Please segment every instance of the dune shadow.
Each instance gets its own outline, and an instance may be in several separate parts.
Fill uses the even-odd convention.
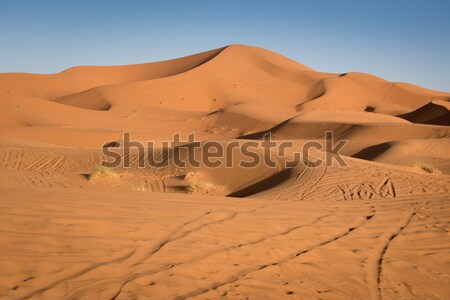
[[[282,122],[267,130],[265,130],[249,134],[240,136],[235,139],[248,139],[257,140],[261,139],[266,135],[280,128],[289,122],[292,118],[290,118]]]
[[[282,183],[291,177],[292,173],[294,169],[286,169],[280,172],[260,181],[256,183],[239,190],[231,193],[226,196],[228,197],[234,197],[241,198],[245,197],[267,190],[276,186]]]
[[[367,147],[361,150],[352,156],[352,157],[366,160],[373,160],[375,159],[386,151],[391,148],[391,144],[390,142],[387,142],[383,143]]]

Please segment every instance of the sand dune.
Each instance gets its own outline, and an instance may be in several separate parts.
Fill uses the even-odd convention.
[[[450,125],[450,116],[449,109],[450,105],[448,101],[440,101],[436,100],[426,104],[414,111],[405,114],[400,116],[401,117],[412,122],[417,123],[433,124],[442,125]]]
[[[134,65],[74,67],[57,74],[0,74],[0,257],[0,299],[291,299],[450,299],[450,238],[449,233],[450,164],[449,93],[429,90],[406,83],[395,83],[364,73],[335,74],[318,72],[269,50],[243,45],[225,47],[173,60]],[[300,153],[309,162],[301,164],[295,154],[311,141],[325,146],[324,136],[327,131],[333,132],[333,144],[348,141],[341,151],[346,166],[337,164],[313,166],[309,161],[326,160],[329,154],[319,148]],[[220,160],[232,163],[210,168],[204,161],[208,154],[201,147],[212,142],[226,150]],[[261,163],[244,169],[239,163],[248,159],[243,151],[250,141],[260,158],[272,158],[276,165]],[[105,144],[129,165],[110,169],[101,167]],[[169,150],[188,160],[187,148],[203,161],[197,166],[180,166],[163,152]],[[137,142],[155,142],[154,148],[126,152],[124,132]],[[151,154],[166,165],[163,169],[148,165],[144,160]],[[262,150],[269,133],[276,144],[269,154]],[[182,139],[167,149],[161,142],[170,140],[179,132]],[[293,148],[282,149],[282,142],[292,142]],[[195,133],[195,142],[187,140],[189,133]]]
[[[396,140],[372,146],[364,149],[354,155],[356,157],[386,163],[409,166],[413,166],[417,167],[417,163],[423,163],[432,166],[438,166],[438,169],[447,174],[450,174],[449,165],[449,161],[445,154],[447,153],[450,145],[450,138],[444,139],[436,139],[416,140],[412,139],[408,140]]]
[[[37,74],[8,73],[0,74],[0,80],[2,88],[0,94],[5,94],[19,96],[28,96],[52,100],[58,103],[58,98],[63,97],[92,89],[101,86],[133,82],[161,78],[171,76],[182,73],[199,66],[212,58],[222,51],[222,49],[214,50],[178,59],[168,61],[133,65],[105,67],[91,66],[70,68],[60,73],[47,75]]]

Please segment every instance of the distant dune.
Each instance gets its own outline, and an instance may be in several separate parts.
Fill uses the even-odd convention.
[[[0,73],[0,242],[0,299],[292,299],[450,299],[450,205],[450,93],[429,90],[411,84],[392,82],[367,74],[353,72],[337,74],[319,72],[269,50],[243,45],[233,45],[177,59],[136,65],[75,67],[56,74]],[[232,167],[179,166],[170,161],[165,168],[139,167],[143,158],[135,151],[125,153],[123,132],[130,133],[133,140],[156,143],[156,156],[164,162],[164,151],[160,144],[179,132],[183,140],[170,149],[181,152],[180,146],[193,149],[196,145],[186,138],[193,133],[200,146],[212,141],[224,148],[237,144]],[[310,141],[323,145],[326,131],[333,131],[333,143],[347,142],[341,153],[347,165],[292,165],[285,163],[296,156],[291,149],[281,156],[279,143],[269,155],[278,165],[274,168],[261,163],[251,168],[239,167],[238,162],[244,160],[242,143],[251,141],[260,147],[268,134],[278,143],[290,141],[299,149]],[[130,161],[130,167],[102,168],[102,150],[106,142],[124,160]],[[328,154],[319,148],[304,154],[311,160],[325,160]],[[205,151],[195,149],[195,157],[205,157]],[[224,152],[224,160],[232,156]]]

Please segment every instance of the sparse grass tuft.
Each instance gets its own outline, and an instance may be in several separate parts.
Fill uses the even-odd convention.
[[[148,186],[146,182],[136,182],[136,183],[132,185],[131,189],[134,191],[147,192],[148,190]]]
[[[136,118],[136,114],[134,113],[130,113],[132,114],[126,115],[123,117],[127,119],[132,119]]]
[[[188,190],[191,193],[198,194],[196,193],[203,194],[207,194],[218,188],[212,183],[206,181],[201,175],[201,174],[194,172],[190,172],[186,175],[185,180],[189,183]]]
[[[208,126],[204,129],[204,132],[211,133],[215,133],[219,130],[218,129],[210,125],[206,125]]]
[[[91,174],[88,174],[87,178],[90,180],[94,180],[102,178],[107,178],[118,179],[120,176],[117,172],[112,169],[106,167],[100,166],[94,168]]]
[[[440,170],[436,167],[432,165],[424,163],[419,161],[415,161],[413,165],[413,167],[420,169],[423,171],[424,171],[431,174],[442,174],[442,171]]]

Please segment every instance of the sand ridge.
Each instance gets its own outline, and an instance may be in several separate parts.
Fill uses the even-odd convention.
[[[392,82],[367,74],[353,72],[338,74],[319,72],[269,50],[245,45],[229,46],[169,61],[109,67],[92,66],[76,67],[51,75],[12,73],[0,73],[0,299],[401,299],[450,299],[450,241],[449,230],[450,166],[449,93],[429,90],[409,84]],[[278,166],[239,167],[242,152],[233,155],[233,167],[210,168],[206,165],[180,167],[170,160],[165,168],[139,167],[143,159],[135,150],[128,153],[123,149],[125,132],[138,142],[155,142],[156,157],[165,162],[162,141],[171,141],[177,132],[184,138],[195,132],[196,143],[184,141],[170,148],[178,152],[184,145],[201,158],[206,154],[195,146],[213,141],[225,148],[234,144],[239,150],[247,141],[261,146],[269,133],[278,144],[289,140],[295,147],[281,156],[277,145],[270,154]],[[290,165],[284,163],[295,156],[295,151],[311,141],[323,144],[326,131],[333,131],[333,143],[348,141],[341,153],[347,165]],[[101,168],[103,146],[108,142],[129,165],[110,169]],[[325,160],[328,154],[321,150],[311,150],[305,156],[311,160]]]

